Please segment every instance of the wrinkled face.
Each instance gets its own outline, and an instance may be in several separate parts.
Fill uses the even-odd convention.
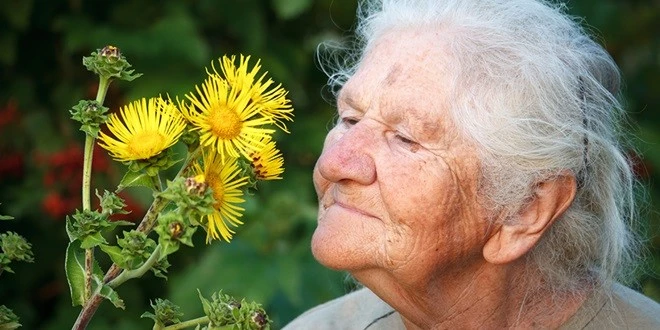
[[[487,235],[488,226],[479,208],[476,196],[479,170],[474,148],[459,134],[449,118],[448,101],[452,61],[443,50],[443,45],[433,33],[417,30],[388,32],[376,42],[356,73],[341,90],[337,103],[339,122],[327,135],[323,150],[314,170],[314,181],[319,200],[318,225],[312,240],[312,251],[317,260],[328,267],[357,273],[361,271],[379,269],[408,281],[426,281],[445,272],[459,271],[471,260],[481,259],[481,249]]]

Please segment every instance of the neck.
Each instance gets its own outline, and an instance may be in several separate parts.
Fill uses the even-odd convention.
[[[588,289],[578,292],[553,292],[544,286],[540,274],[519,263],[504,265],[493,265],[485,262],[470,269],[462,268],[460,273],[444,273],[432,276],[430,280],[419,283],[406,282],[406,277],[381,270],[365,270],[353,273],[354,277],[399,312],[407,329],[485,328],[557,328],[571,317],[583,303],[589,291]]]

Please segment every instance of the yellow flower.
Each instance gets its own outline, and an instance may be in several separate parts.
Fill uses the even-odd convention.
[[[273,180],[283,178],[279,175],[284,172],[283,163],[283,157],[279,150],[277,149],[274,141],[269,141],[261,151],[251,154],[251,164],[254,172],[257,179],[262,180]]]
[[[238,219],[242,216],[243,208],[236,205],[244,202],[243,195],[241,187],[247,184],[248,177],[238,177],[240,170],[235,159],[229,159],[225,162],[218,158],[216,153],[204,154],[203,160],[204,166],[203,170],[197,163],[196,170],[196,175],[203,175],[205,183],[212,188],[214,198],[216,202],[214,205],[215,211],[207,217],[206,225],[207,229],[207,244],[213,239],[217,239],[221,238],[228,242],[230,241],[234,232],[229,226],[236,227],[243,223]]]
[[[142,160],[150,158],[159,154],[164,150],[175,144],[186,126],[186,122],[174,104],[159,97],[155,98],[137,100],[120,109],[121,120],[116,113],[110,115],[107,125],[108,129],[115,137],[100,132],[99,145],[108,151],[115,160],[120,161]]]
[[[182,113],[200,135],[200,145],[210,147],[220,154],[222,163],[226,157],[238,158],[241,154],[248,159],[250,153],[255,152],[263,148],[263,140],[269,139],[274,130],[266,127],[275,122],[272,114],[262,111],[262,107],[252,100],[253,95],[249,83],[256,71],[248,72],[246,61],[236,68],[233,62],[225,57],[221,64],[222,71],[230,74],[229,79],[224,79],[214,68],[200,88],[196,85],[196,93],[187,94],[186,98],[190,101],[190,104],[181,103]]]
[[[274,82],[271,78],[265,79],[268,72],[264,72],[257,80],[258,71],[262,68],[258,59],[252,70],[248,71],[250,56],[245,57],[241,54],[238,68],[234,66],[235,56],[230,57],[224,56],[223,59],[222,71],[230,85],[249,89],[250,98],[255,105],[261,112],[264,116],[272,118],[277,126],[285,132],[289,133],[284,120],[289,121],[293,121],[293,109],[291,103],[286,97],[288,92],[279,84],[271,88]]]

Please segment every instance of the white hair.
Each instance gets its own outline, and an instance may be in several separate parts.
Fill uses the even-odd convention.
[[[375,40],[389,30],[416,27],[435,30],[447,43],[456,76],[453,82],[450,107],[455,125],[478,147],[483,173],[481,192],[497,210],[513,210],[509,220],[515,221],[515,212],[532,198],[536,184],[558,175],[575,175],[578,185],[576,197],[569,209],[554,224],[527,257],[537,267],[554,290],[571,290],[587,281],[604,285],[617,281],[625,281],[639,246],[631,229],[636,216],[635,200],[636,182],[625,152],[625,116],[623,108],[618,101],[620,74],[614,61],[602,47],[590,37],[578,20],[566,14],[564,5],[532,0],[365,0],[359,5],[355,44],[346,48],[330,45],[331,49],[343,51],[341,56],[327,56],[321,59],[331,87],[336,91],[350,78]]]

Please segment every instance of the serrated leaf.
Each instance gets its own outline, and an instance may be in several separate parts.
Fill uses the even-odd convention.
[[[133,187],[140,186],[147,187],[151,189],[155,189],[155,185],[153,179],[145,173],[136,172],[128,170],[120,182],[116,191],[120,191],[127,187]]]
[[[103,237],[100,232],[94,233],[96,234],[86,236],[82,241],[81,244],[81,248],[83,249],[87,249],[95,247],[102,244],[106,244],[107,242]]]
[[[76,240],[69,243],[66,251],[65,262],[65,267],[66,275],[71,295],[72,303],[73,306],[80,306],[84,303],[85,297],[84,298],[85,272],[85,255],[84,251],[80,246],[80,242]]]

